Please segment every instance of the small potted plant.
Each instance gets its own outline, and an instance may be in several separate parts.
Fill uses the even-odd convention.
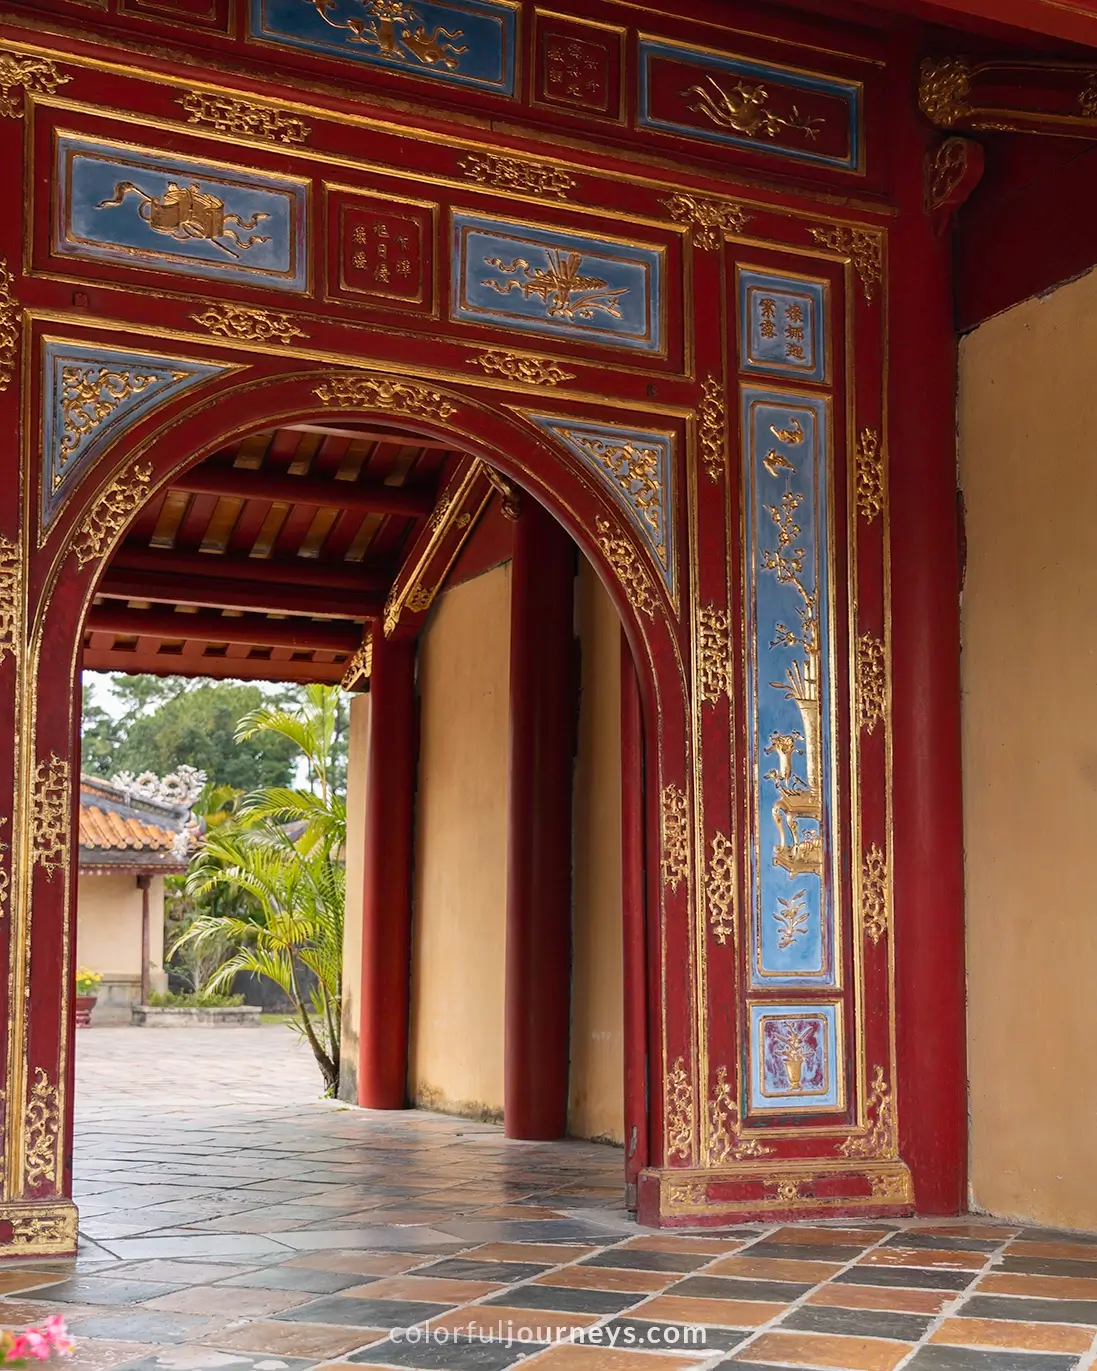
[[[78,1027],[90,1026],[91,1014],[97,1000],[99,987],[103,976],[86,968],[79,968],[76,977],[76,998],[75,1002],[76,1022]]]

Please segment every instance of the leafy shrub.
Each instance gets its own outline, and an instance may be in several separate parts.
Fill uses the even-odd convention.
[[[197,993],[151,992],[148,998],[149,1005],[153,1007],[207,1008],[221,1008],[238,1007],[244,1003],[244,996],[240,994],[227,994],[206,991]]]

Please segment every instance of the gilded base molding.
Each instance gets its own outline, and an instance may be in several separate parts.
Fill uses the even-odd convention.
[[[763,1159],[723,1168],[666,1168],[641,1172],[638,1193],[638,1222],[654,1226],[706,1226],[757,1221],[902,1215],[914,1212],[913,1184],[908,1167],[900,1160],[836,1162],[820,1158],[806,1158],[801,1161]]]
[[[39,1203],[9,1203],[0,1205],[0,1259],[23,1260],[32,1257],[59,1256],[75,1256],[78,1227],[78,1210],[70,1200],[53,1198]]]

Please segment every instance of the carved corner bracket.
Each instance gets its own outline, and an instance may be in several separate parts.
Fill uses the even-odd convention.
[[[936,127],[994,132],[1018,132],[1072,137],[1093,138],[1097,132],[1097,65],[1035,61],[1003,60],[978,61],[962,56],[928,57],[921,63],[918,98],[921,111]]]
[[[976,140],[955,136],[944,139],[932,152],[926,154],[924,168],[924,206],[938,236],[946,229],[953,216],[972,194],[982,176],[985,158],[982,146]]]

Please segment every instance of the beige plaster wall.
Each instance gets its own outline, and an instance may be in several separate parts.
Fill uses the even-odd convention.
[[[342,1005],[339,1098],[345,1102],[358,1103],[357,1071],[361,1004],[361,976],[364,860],[363,838],[365,825],[369,728],[370,695],[361,693],[351,696],[349,711],[347,794],[347,823],[346,884],[342,978]]]
[[[621,627],[617,611],[588,562],[581,558],[576,586],[576,625],[581,647],[582,668],[579,731],[574,790],[573,907],[573,969],[569,1132],[575,1136],[623,1142],[623,1007],[620,690]]]
[[[507,562],[442,594],[420,641],[418,666],[421,707],[421,736],[417,798],[409,1093],[419,1104],[484,1117],[500,1116],[503,1104],[504,948],[506,896],[510,568]]]
[[[99,875],[79,874],[77,885],[77,966],[97,972],[103,977],[95,1014],[99,1022],[119,1010],[124,1016],[129,1004],[139,1000],[141,974],[142,896],[133,872]],[[165,989],[168,981],[163,968],[164,944],[164,881],[162,876],[153,876],[149,889],[150,931],[150,982],[153,989]]]
[[[1091,852],[1097,820],[1097,651],[1097,466],[1092,435],[1097,431],[1097,272],[990,320],[965,340],[961,346],[959,418],[961,477],[967,505],[968,571],[963,603],[964,760],[968,930],[972,1193],[975,1204],[997,1213],[1073,1228],[1097,1228],[1097,1074],[1093,1069],[1092,1002],[1097,976],[1097,917],[1079,859]]]

